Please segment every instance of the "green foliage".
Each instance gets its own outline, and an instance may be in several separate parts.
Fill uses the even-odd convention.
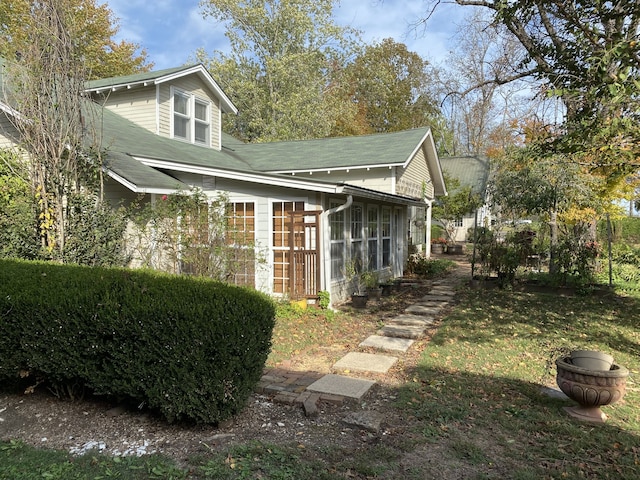
[[[189,192],[181,192],[171,195],[164,195],[154,204],[148,203],[132,206],[130,217],[135,224],[135,257],[145,267],[212,278],[218,280],[234,283],[236,274],[241,271],[254,271],[256,263],[264,263],[262,252],[244,228],[235,230],[232,224],[233,214],[230,210],[226,195],[220,195],[212,201],[201,190],[195,189]],[[252,286],[252,278],[247,282]]]
[[[14,380],[19,373],[35,384],[44,380],[57,391],[78,395],[84,387],[97,394],[124,398],[149,407],[169,420],[188,420],[200,423],[214,423],[232,416],[242,408],[260,378],[270,347],[275,311],[272,300],[260,293],[199,278],[167,276],[150,272],[57,265],[16,261],[0,261],[0,357],[0,380]]]
[[[454,265],[453,261],[445,259],[431,259],[418,254],[414,254],[409,257],[406,268],[407,272],[411,274],[414,274],[422,278],[429,279],[436,278],[446,273],[452,269]]]
[[[127,216],[123,208],[115,209],[104,202],[83,194],[69,195],[69,215],[67,221],[67,238],[63,255],[64,262],[92,266],[125,266],[129,260],[125,255],[124,235],[127,227]]]
[[[146,51],[140,49],[140,45],[123,40],[117,41],[113,38],[118,36],[119,28],[117,19],[107,4],[93,0],[57,0],[68,16],[65,21],[70,34],[74,40],[75,55],[86,63],[90,78],[94,79],[122,75],[127,75],[148,70],[154,65],[148,63]],[[30,7],[33,3],[28,0],[3,0],[0,4],[0,57],[13,58],[16,52],[24,52],[26,43],[32,40],[33,31],[43,27],[35,22]]]
[[[0,257],[13,257],[31,259],[36,259],[39,254],[39,239],[37,234],[36,209],[35,201],[31,194],[28,178],[28,173],[15,154],[7,150],[0,150]]]
[[[206,0],[201,3],[204,15],[224,24],[230,44],[230,54],[217,52],[212,60],[202,50],[197,56],[216,76],[225,90],[239,107],[238,117],[225,119],[225,131],[245,140],[257,142],[327,137],[339,118],[348,122],[353,117],[355,106],[344,101],[344,82],[340,81],[344,66],[354,49],[353,38],[357,35],[352,29],[336,25],[333,18],[333,10],[337,0],[282,0],[277,2],[222,0]]]
[[[428,62],[415,53],[408,51],[406,45],[396,42],[388,37],[377,44],[367,46],[362,53],[351,63],[346,66],[346,80],[351,86],[348,91],[349,97],[347,101],[357,104],[358,114],[356,121],[361,123],[359,133],[390,132],[422,127],[433,124],[432,120],[440,114],[438,106],[428,90],[431,79],[427,72]]]
[[[445,176],[445,180],[450,194],[440,198],[433,204],[432,217],[443,225],[448,241],[454,242],[455,240],[458,227],[455,226],[456,221],[463,218],[466,215],[474,212],[482,203],[480,196],[472,191],[472,186],[462,186],[459,180],[449,176]]]
[[[328,308],[330,304],[330,292],[323,290],[318,292],[319,302],[319,307],[324,310]]]

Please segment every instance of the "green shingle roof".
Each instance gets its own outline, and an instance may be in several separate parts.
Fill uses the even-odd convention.
[[[474,193],[484,195],[487,185],[489,177],[490,167],[488,158],[480,156],[460,156],[458,157],[440,157],[440,161],[442,169],[446,175],[458,179],[462,186],[471,186]]]
[[[183,71],[193,67],[195,65],[189,65],[185,66],[177,67],[147,72],[138,73],[130,75],[113,77],[95,80],[86,83],[89,90],[98,89],[111,86],[135,83],[139,83],[147,81],[152,81],[162,77]]]
[[[310,140],[239,145],[234,147],[237,152],[243,156],[254,169],[267,172],[281,172],[346,168],[365,166],[400,165],[407,161],[416,148],[427,134],[428,129],[424,128],[391,133],[344,137],[327,138]]]

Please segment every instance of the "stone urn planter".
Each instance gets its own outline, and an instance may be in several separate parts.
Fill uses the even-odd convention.
[[[575,365],[571,357],[563,357],[556,360],[557,374],[556,381],[562,392],[580,405],[576,407],[564,407],[565,411],[573,417],[585,421],[599,423],[604,423],[608,417],[600,410],[601,406],[612,404],[622,399],[626,391],[626,380],[630,372],[623,366],[612,364],[609,370],[592,370]]]

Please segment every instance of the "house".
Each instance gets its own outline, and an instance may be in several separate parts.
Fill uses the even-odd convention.
[[[455,242],[463,242],[468,240],[468,232],[476,226],[491,226],[492,214],[488,204],[487,189],[490,171],[489,159],[483,156],[458,156],[454,157],[441,157],[440,160],[443,172],[446,176],[457,179],[460,183],[460,187],[471,187],[472,194],[476,194],[483,200],[481,205],[477,210],[457,220],[456,223]]]
[[[387,134],[261,144],[245,144],[222,132],[222,115],[235,115],[237,109],[202,64],[89,82],[86,92],[95,103],[101,147],[107,152],[105,194],[112,202],[131,201],[142,195],[146,201],[154,202],[166,195],[198,187],[211,200],[222,192],[226,194],[236,225],[241,225],[263,251],[265,262],[257,266],[251,257],[244,274],[234,279],[237,283],[249,284],[269,294],[294,298],[315,298],[320,290],[330,291],[334,302],[344,300],[350,291],[344,275],[347,263],[357,260],[364,268],[378,272],[382,278],[401,276],[411,245],[426,245],[430,219],[429,202],[447,191],[430,129],[426,128]],[[0,137],[10,129],[0,121]],[[5,105],[4,115],[11,114]]]

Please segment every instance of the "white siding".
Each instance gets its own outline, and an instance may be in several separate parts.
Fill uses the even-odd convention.
[[[414,157],[409,163],[405,169],[399,171],[396,192],[397,194],[411,197],[420,198],[425,194],[429,198],[433,198],[433,187],[424,151],[421,147]]]
[[[115,112],[119,115],[156,134],[156,115],[155,86],[147,86],[149,87],[134,88],[130,90],[118,90],[114,92],[105,92],[103,99],[98,98],[98,103]]]

